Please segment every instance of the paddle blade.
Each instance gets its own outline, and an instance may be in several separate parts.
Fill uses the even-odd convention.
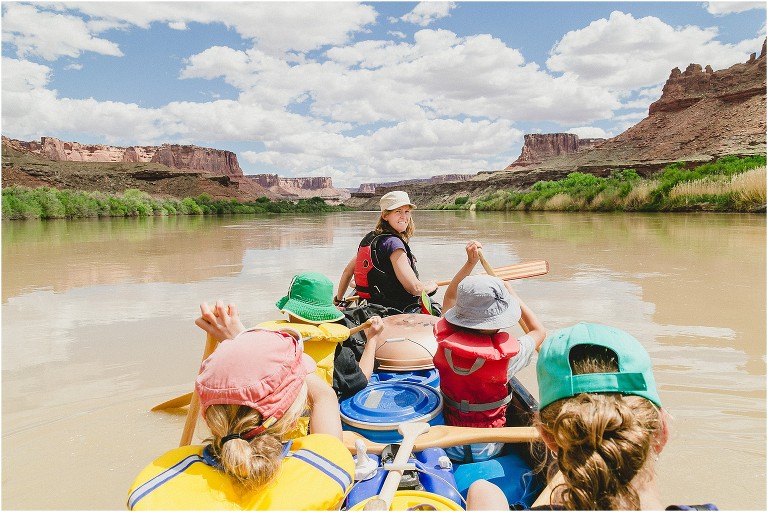
[[[422,291],[421,297],[420,299],[421,313],[435,316],[433,311],[431,300],[427,294],[426,291]]]
[[[167,409],[178,408],[184,407],[190,404],[192,396],[192,392],[188,393],[162,403],[155,406],[150,411],[155,411]]]

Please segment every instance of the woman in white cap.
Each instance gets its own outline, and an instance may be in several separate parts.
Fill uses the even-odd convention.
[[[644,347],[636,338],[617,328],[591,323],[580,323],[556,332],[545,340],[537,360],[537,376],[540,395],[537,427],[546,446],[554,456],[548,485],[531,509],[555,510],[718,510],[713,504],[664,506],[658,491],[655,465],[668,440],[668,416],[663,408],[657,391],[650,358]],[[472,509],[497,510],[508,507],[502,491],[490,482],[479,480],[470,487],[468,497]]]
[[[333,302],[338,304],[344,301],[344,294],[354,275],[356,294],[370,303],[392,308],[405,313],[422,312],[421,302],[423,293],[432,296],[439,288],[435,281],[421,282],[416,267],[416,259],[408,244],[415,231],[412,213],[416,206],[411,202],[407,193],[403,191],[392,191],[382,196],[380,203],[381,213],[376,228],[365,236],[359,244],[357,255],[346,265],[339,282],[339,287]],[[439,305],[432,303],[428,306],[439,316]]]
[[[203,362],[196,384],[203,416],[211,432],[206,445],[186,446],[174,449],[157,459],[140,473],[129,491],[128,508],[140,510],[160,509],[189,510],[236,509],[325,510],[338,509],[352,484],[354,469],[352,456],[341,441],[339,408],[334,391],[315,374],[315,363],[302,350],[297,340],[287,333],[254,329],[246,331],[224,341],[210,357]],[[284,436],[293,429],[306,407],[311,407],[310,435],[286,441]],[[231,328],[222,322],[217,328],[224,332]]]

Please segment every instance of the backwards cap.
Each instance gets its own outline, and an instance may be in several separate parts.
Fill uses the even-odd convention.
[[[559,331],[548,337],[542,345],[536,366],[540,397],[539,407],[543,408],[558,400],[574,396],[580,393],[619,393],[644,397],[660,407],[662,406],[656,388],[650,357],[645,349],[636,338],[619,329],[603,325],[587,323],[581,323]],[[569,357],[572,349],[580,345],[592,345],[606,348],[614,352],[617,356],[619,371],[614,373],[593,373],[573,375]]]

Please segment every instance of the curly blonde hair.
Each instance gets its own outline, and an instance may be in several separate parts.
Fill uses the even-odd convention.
[[[211,445],[214,456],[219,460],[225,472],[237,482],[250,490],[257,490],[268,484],[279,472],[282,462],[280,455],[283,450],[282,442],[285,435],[294,429],[299,419],[308,407],[307,387],[304,383],[298,396],[286,413],[263,433],[250,440],[238,438],[232,439],[222,444],[222,438],[228,435],[246,432],[255,428],[262,424],[263,418],[259,412],[247,406],[228,404],[217,404],[209,406],[205,413],[206,421],[213,435],[205,441]]]
[[[635,487],[642,479],[650,477],[654,469],[649,460],[657,434],[663,427],[662,413],[653,403],[642,397],[617,393],[583,393],[554,402],[541,410],[536,419],[538,426],[553,439],[557,446],[556,467],[562,473],[564,482],[553,490],[552,501],[569,510],[640,510],[640,499]],[[601,347],[585,346],[581,353],[571,354],[573,374],[616,372],[618,368],[615,353]]]

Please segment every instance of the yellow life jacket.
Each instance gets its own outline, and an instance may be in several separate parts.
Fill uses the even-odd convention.
[[[130,488],[127,505],[129,510],[327,510],[338,509],[353,480],[354,464],[352,456],[341,441],[327,434],[315,434],[286,443],[281,470],[266,487],[256,492],[247,490],[216,466],[217,462],[211,458],[204,446],[187,446],[171,450],[142,470]]]

